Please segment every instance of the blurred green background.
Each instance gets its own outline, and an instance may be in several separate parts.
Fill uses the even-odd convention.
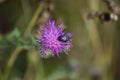
[[[120,48],[120,37],[119,39],[120,29],[119,24],[120,20],[113,22],[112,21],[108,23],[101,23],[99,19],[93,19],[89,20],[87,19],[87,15],[91,10],[98,11],[108,11],[107,7],[103,1],[101,0],[0,0],[0,80],[120,80]],[[35,36],[39,36],[37,32],[38,28],[39,30],[39,25],[45,24],[45,21],[50,18],[52,18],[56,20],[58,25],[62,22],[64,22],[66,31],[72,32],[72,38],[73,46],[69,53],[69,55],[66,55],[63,53],[60,54],[60,58],[56,57],[41,58],[39,50],[36,50],[35,45],[38,45],[37,44],[34,39]]]

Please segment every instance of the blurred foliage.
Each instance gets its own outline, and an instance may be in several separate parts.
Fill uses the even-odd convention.
[[[29,33],[28,37],[29,41],[25,41],[21,38],[23,37],[20,31],[18,31],[20,30],[16,28],[6,36],[1,39],[3,40],[0,40],[1,44],[2,45],[6,46],[6,47],[10,45],[13,46],[21,46],[26,50],[28,50],[30,46],[35,46],[35,47],[39,46],[37,42],[34,40],[33,39],[31,35]]]
[[[0,80],[120,80],[120,67],[119,63],[120,57],[119,50],[120,40],[119,36],[120,32],[119,24],[120,20],[119,20],[115,22],[111,21],[107,23],[104,23],[100,22],[99,18],[97,18],[89,20],[87,18],[87,14],[92,11],[106,11],[111,12],[104,3],[103,0],[0,0]],[[60,54],[60,58],[56,56],[57,57],[52,57],[49,55],[45,57],[47,58],[41,58],[39,48],[40,44],[36,41],[39,37],[39,34],[37,32],[39,28],[39,25],[44,25],[46,20],[49,18],[52,18],[56,20],[58,24],[62,22],[66,23],[65,24],[65,30],[68,31],[72,32],[73,47],[70,51],[68,56],[63,53]]]

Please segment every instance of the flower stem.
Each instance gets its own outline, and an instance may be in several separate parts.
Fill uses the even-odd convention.
[[[9,59],[5,69],[4,76],[4,80],[8,80],[8,77],[11,69],[16,59],[19,54],[23,49],[22,47],[16,47],[14,51],[12,53],[10,58]],[[29,32],[30,32],[35,25],[36,22],[39,16],[39,15],[42,11],[42,9],[43,9],[45,4],[43,3],[39,4],[39,5],[33,17],[29,23],[23,36],[23,40],[25,37],[26,39]]]

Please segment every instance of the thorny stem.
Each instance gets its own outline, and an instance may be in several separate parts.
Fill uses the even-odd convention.
[[[4,74],[4,80],[7,80],[8,78],[8,76],[13,65],[16,59],[19,54],[23,49],[22,47],[16,47],[14,51],[12,52],[11,57],[10,57],[6,66],[6,68]],[[41,3],[38,7],[33,17],[29,23],[25,32],[23,38],[26,38],[28,33],[31,31],[35,24],[38,18],[40,13],[41,13],[43,8],[44,8],[45,4],[43,3]]]

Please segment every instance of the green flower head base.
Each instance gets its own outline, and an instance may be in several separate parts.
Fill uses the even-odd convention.
[[[38,31],[40,36],[40,39],[38,39],[38,42],[42,43],[41,44],[40,46],[41,56],[44,57],[48,54],[48,51],[51,51],[51,55],[53,56],[58,55],[59,57],[59,53],[62,52],[66,52],[64,53],[68,54],[68,49],[69,51],[72,46],[71,39],[71,33],[69,33],[63,32],[63,28],[64,26],[65,25],[61,24],[57,26],[55,25],[55,21],[54,21],[50,19],[46,22],[46,26],[40,26],[40,30]]]

